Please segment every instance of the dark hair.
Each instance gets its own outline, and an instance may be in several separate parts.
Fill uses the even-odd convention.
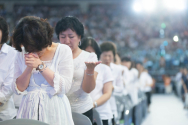
[[[57,23],[55,28],[55,32],[57,36],[58,40],[59,39],[59,35],[62,31],[66,31],[67,29],[71,29],[72,31],[77,32],[75,33],[79,36],[81,36],[81,40],[84,36],[84,28],[83,24],[75,17],[69,16],[68,17],[64,17],[59,21]]]
[[[86,37],[84,38],[83,38],[81,42],[81,46],[79,46],[81,50],[82,48],[84,50],[89,46],[90,46],[94,49],[96,54],[97,54],[98,59],[100,59],[101,51],[98,44],[97,43],[92,37]]]
[[[8,25],[6,21],[3,17],[0,16],[0,29],[2,32],[2,38],[0,43],[3,44],[7,42],[9,37],[9,30]]]
[[[115,43],[109,42],[105,42],[100,45],[101,53],[108,51],[112,51],[112,52],[114,56],[115,59],[116,52],[116,48],[114,44]]]
[[[22,18],[21,18],[15,28],[13,34],[13,45],[16,49],[17,50],[21,52],[22,51],[21,47],[22,45],[24,46],[26,51],[29,52],[36,52],[40,51],[45,48],[52,45],[53,28],[50,25],[46,20],[38,17],[31,16],[27,16]]]
[[[138,64],[142,65],[144,64],[140,61],[135,61],[136,65]]]
[[[135,61],[132,60],[131,62],[131,66],[130,69],[135,68],[136,70],[136,65]]]
[[[124,61],[127,62],[131,62],[131,58],[126,56],[126,57],[121,58],[121,61],[124,62]]]

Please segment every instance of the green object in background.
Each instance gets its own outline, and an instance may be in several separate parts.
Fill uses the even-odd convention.
[[[121,120],[119,121],[121,125],[122,124],[124,123],[124,120]]]
[[[131,125],[134,125],[134,123],[131,123]]]
[[[162,23],[161,26],[161,28],[165,29],[166,28],[166,24],[164,23]]]

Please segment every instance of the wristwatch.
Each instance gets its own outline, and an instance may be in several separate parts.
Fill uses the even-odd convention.
[[[42,61],[42,64],[38,65],[39,66],[35,69],[38,70],[42,70],[44,67],[44,63]]]

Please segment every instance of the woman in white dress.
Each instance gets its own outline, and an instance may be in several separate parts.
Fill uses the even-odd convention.
[[[113,77],[112,72],[109,66],[108,66],[104,64],[100,64],[95,67],[95,71],[98,72],[97,78],[96,81],[96,86],[95,88],[90,94],[93,100],[93,103],[94,107],[98,112],[102,120],[103,124],[104,125],[109,125],[108,122],[110,119],[110,122],[113,117],[113,115],[111,109],[109,100],[111,96],[112,91],[112,87]],[[101,55],[100,49],[96,41],[91,37],[87,37],[83,39],[82,38],[82,43],[80,47],[80,48],[89,52],[93,52],[97,54],[98,60],[100,57],[100,53]]]
[[[70,105],[68,99],[65,94],[69,91],[72,83],[73,71],[73,62],[71,49],[68,46],[55,43],[52,42],[52,38],[53,30],[47,21],[43,19],[36,17],[28,16],[21,19],[17,25],[14,30],[13,39],[13,44],[16,49],[20,51],[17,55],[15,63],[15,81],[13,85],[13,89],[16,94],[24,94],[17,116],[17,118],[32,119],[41,121],[47,123],[51,125],[73,125],[73,123]]]
[[[58,21],[58,22],[55,28],[55,30],[57,37],[60,41],[60,43],[68,45],[71,49],[73,54],[74,64],[74,74],[72,84],[70,91],[66,94],[70,102],[72,111],[75,112],[82,114],[86,116],[93,122],[93,113],[92,109],[93,107],[93,103],[92,98],[91,98],[89,93],[95,88],[95,81],[97,76],[97,72],[94,71],[95,66],[99,64],[96,54],[87,52],[83,50],[82,50],[78,47],[84,34],[84,29],[83,25],[77,18],[73,17],[65,17]]]

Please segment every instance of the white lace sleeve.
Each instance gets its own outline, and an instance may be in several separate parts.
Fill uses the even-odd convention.
[[[54,81],[53,79],[54,85],[54,89],[52,89],[50,93],[51,95],[60,94],[66,94],[70,89],[72,84],[73,72],[74,71],[73,66],[73,60],[72,53],[71,49],[67,46],[63,46],[63,47],[59,49],[63,50],[61,52],[60,50],[61,56],[59,56],[60,60],[58,67],[58,72],[55,72]]]
[[[17,78],[22,74],[21,67],[20,67],[22,63],[21,60],[21,54],[23,54],[18,52],[14,63],[14,78],[13,82],[12,87],[13,92],[18,95],[23,95],[27,94],[27,91],[26,90],[22,92],[18,90],[16,83]]]

